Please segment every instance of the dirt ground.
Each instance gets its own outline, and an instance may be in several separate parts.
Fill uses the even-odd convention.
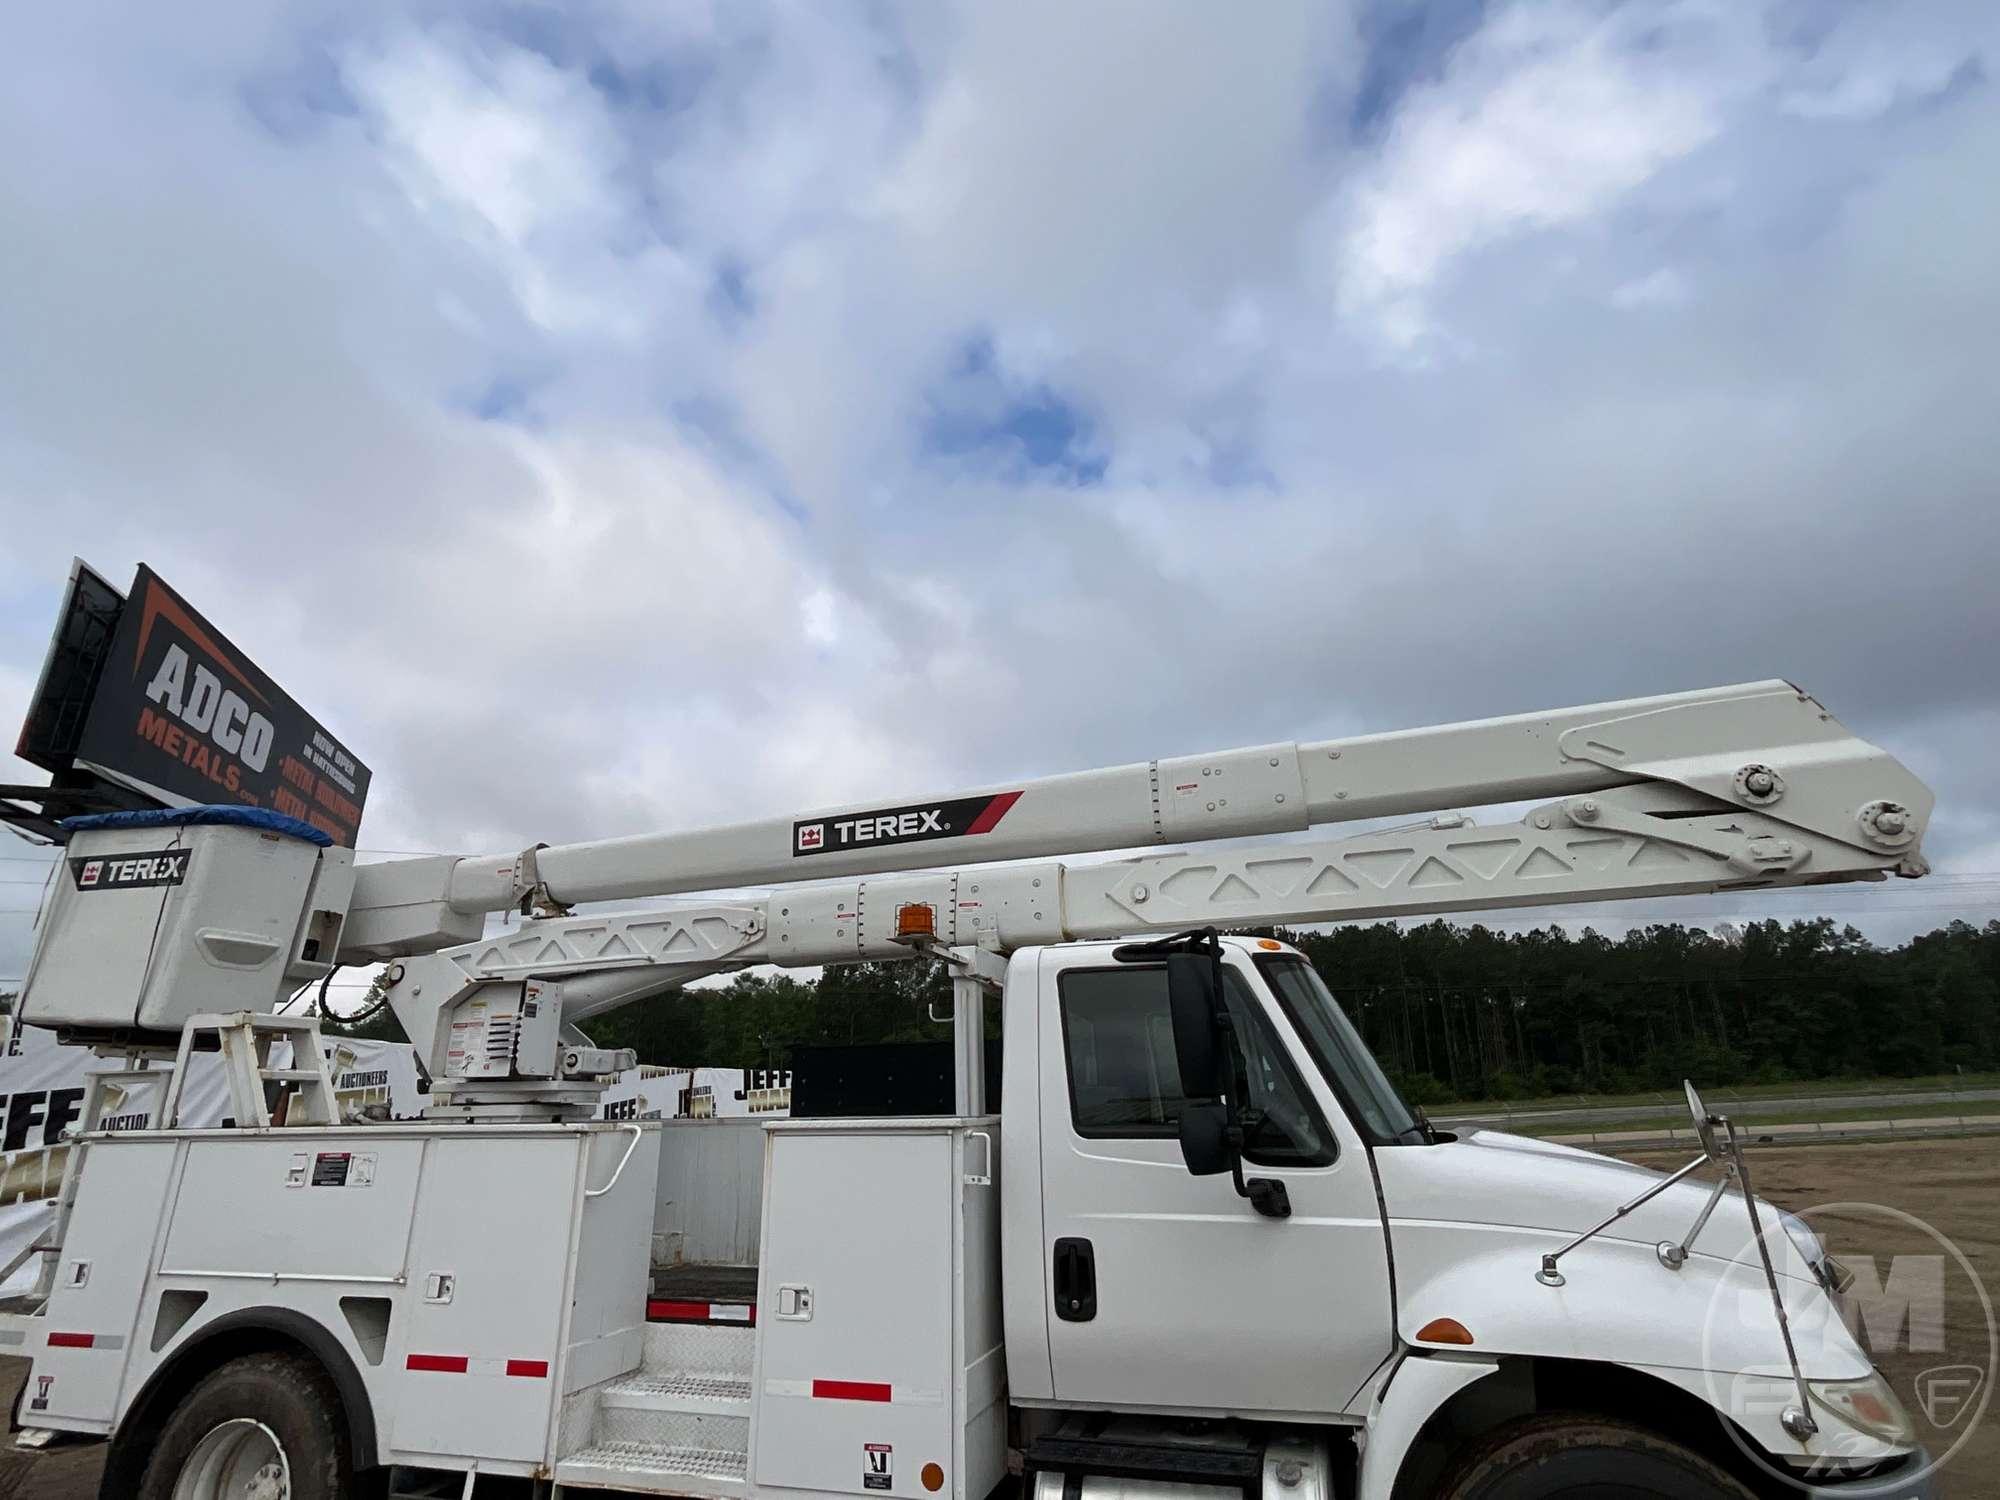
[[[1751,1158],[1759,1193],[1798,1212],[1836,1203],[1878,1204],[1921,1219],[1946,1235],[1962,1251],[1991,1296],[2000,1297],[2000,1137],[1766,1150]],[[29,1455],[0,1447],[0,1500],[95,1500],[99,1450],[93,1446]],[[1937,1244],[1919,1230],[1885,1216],[1851,1212],[1809,1215],[1837,1257],[1873,1256],[1886,1269],[1890,1255],[1936,1255]],[[1996,1402],[1942,1472],[1941,1490],[1951,1500],[2000,1500],[2000,1402]],[[1946,1345],[1953,1354],[1985,1345],[1985,1315],[1969,1282],[1954,1269],[1947,1277]],[[1937,1362],[1939,1355],[1891,1354],[1882,1359],[1887,1374],[1907,1399],[1915,1371]],[[21,1358],[0,1358],[0,1398],[10,1405],[28,1366]],[[1931,1450],[1941,1453],[1963,1434],[1970,1415],[1952,1429],[1939,1429],[1919,1413],[1917,1419]],[[1677,1165],[1686,1158],[1658,1153],[1635,1153],[1632,1158],[1653,1165]]]
[[[1855,1264],[1869,1255],[1886,1275],[1892,1255],[1935,1256],[1943,1253],[1935,1240],[1919,1228],[1858,1205],[1879,1205],[1920,1219],[1947,1237],[1963,1254],[1989,1297],[2000,1303],[2000,1136],[1894,1143],[1764,1149],[1748,1158],[1758,1194],[1808,1218],[1835,1257]],[[1924,1445],[1939,1456],[1964,1439],[1940,1472],[1939,1487],[1948,1500],[2000,1500],[2000,1399],[1982,1415],[1969,1407],[1949,1429],[1930,1422],[1913,1396],[1916,1375],[1927,1368],[1962,1359],[1986,1363],[1990,1335],[1986,1312],[1968,1276],[1948,1260],[1944,1280],[1946,1299],[1942,1352],[1881,1352],[1877,1362],[1914,1415]],[[1690,1153],[1640,1152],[1629,1158],[1656,1167],[1679,1166]],[[1836,1203],[1858,1206],[1835,1212],[1814,1211]]]

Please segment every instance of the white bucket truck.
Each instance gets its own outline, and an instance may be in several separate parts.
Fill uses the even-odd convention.
[[[1561,1495],[1929,1494],[1909,1419],[1835,1313],[1839,1273],[1809,1232],[1756,1202],[1729,1126],[1694,1105],[1704,1155],[1672,1179],[1586,1153],[1491,1133],[1439,1136],[1399,1098],[1312,967],[1287,945],[1215,929],[1921,875],[1927,788],[1783,681],[1326,742],[1269,745],[695,833],[358,867],[311,830],[239,808],[77,820],[21,1001],[24,1018],[98,1050],[108,1078],[219,1046],[238,1090],[232,1127],[98,1134],[89,1100],[31,1311],[5,1319],[0,1346],[34,1361],[16,1417],[20,1443],[107,1439],[104,1496],[196,1500],[623,1492],[775,1500],[979,1500],[1012,1483],[1045,1500],[1510,1500]],[[591,1122],[606,1077],[628,1061],[578,1029],[594,1014],[749,964],[814,965],[922,954],[952,968],[959,1100],[953,1117],[674,1125]],[[280,997],[340,963],[387,963],[383,991],[434,1082],[423,1122],[342,1122],[320,1069],[270,1065]],[[1299,837],[1320,824],[1532,801],[1519,820],[1484,826],[1450,815],[1337,841]],[[579,904],[763,886],[771,894],[604,915]],[[980,1042],[988,1000],[1003,1013],[1003,1081],[990,1114]],[[1063,865],[1052,856],[1138,848],[1138,857]],[[1683,1179],[1711,1158],[1725,1169],[1713,1187]],[[513,908],[523,920],[486,937],[486,914]]]

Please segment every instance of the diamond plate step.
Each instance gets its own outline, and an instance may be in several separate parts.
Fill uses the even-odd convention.
[[[645,1329],[642,1368],[645,1374],[662,1376],[683,1373],[735,1376],[747,1379],[752,1371],[758,1330],[749,1326],[698,1326],[652,1323]]]
[[[739,1403],[689,1402],[682,1398],[669,1398],[660,1404],[601,1397],[591,1437],[592,1445],[629,1443],[657,1447],[739,1454],[747,1450],[749,1438],[748,1399]]]
[[[750,1414],[750,1381],[736,1376],[683,1373],[641,1373],[612,1380],[600,1389],[600,1406],[663,1412],[683,1412],[747,1418]]]
[[[690,1447],[632,1442],[606,1442],[597,1444],[557,1463],[555,1478],[561,1484],[705,1497],[715,1500],[729,1500],[746,1492],[747,1456],[743,1453]]]

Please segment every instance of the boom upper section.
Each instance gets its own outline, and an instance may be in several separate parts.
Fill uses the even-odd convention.
[[[842,877],[1296,833],[1327,823],[1639,788],[1679,791],[1702,799],[1663,816],[1685,819],[1732,808],[1757,813],[1760,825],[1847,847],[1872,872],[1922,873],[1919,845],[1933,805],[1929,790],[1891,757],[1850,733],[1805,692],[1774,681],[1304,744],[1288,743],[1151,761],[926,797],[905,796],[722,827],[532,849],[512,857],[437,858],[361,867],[343,951],[357,959],[428,951],[479,935],[484,913],[515,908],[553,912],[580,903],[827,880]],[[1822,857],[1817,871],[1763,857],[1739,876],[1794,873],[1840,878]],[[1625,817],[1630,808],[1606,803],[1601,819]]]

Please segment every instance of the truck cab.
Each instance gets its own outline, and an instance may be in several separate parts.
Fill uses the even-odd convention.
[[[1754,1240],[1740,1221],[1706,1230],[1721,1190],[1570,1148],[1490,1131],[1440,1135],[1402,1099],[1306,956],[1270,937],[1215,939],[1226,1083],[1237,1115],[1229,1174],[1193,1160],[1181,1122],[1200,1109],[1179,1064],[1171,944],[1071,943],[1013,955],[1005,988],[1003,1255],[1010,1400],[1031,1416],[1090,1411],[1325,1435],[1362,1496],[1480,1492],[1479,1441],[1588,1412],[1611,1422],[1612,1442],[1671,1441],[1736,1484],[1825,1484],[1830,1492],[1922,1494],[1925,1481],[1906,1417],[1837,1312],[1836,1269],[1804,1224],[1757,1205],[1789,1320],[1766,1298]],[[1804,1436],[1789,1426],[1782,1342],[1799,1333],[1798,1362],[1820,1429]],[[1732,1493],[1693,1470],[1660,1480],[1671,1494]],[[1581,1237],[1550,1277],[1543,1257]]]
[[[1010,1390],[1019,1404],[1321,1420],[1360,1409],[1370,1380],[1396,1351],[1390,1259],[1370,1147],[1422,1138],[1422,1132],[1300,953],[1273,939],[1222,939],[1226,1002],[1238,1048],[1233,1070],[1241,1093],[1243,1174],[1284,1188],[1285,1218],[1256,1211],[1225,1176],[1191,1175],[1177,1135],[1184,1104],[1164,958],[1119,957],[1135,945],[1097,943],[1028,949],[1012,957],[1006,984],[1002,1118],[1006,1160],[1039,1164],[1039,1173],[1011,1172],[1002,1191]]]

